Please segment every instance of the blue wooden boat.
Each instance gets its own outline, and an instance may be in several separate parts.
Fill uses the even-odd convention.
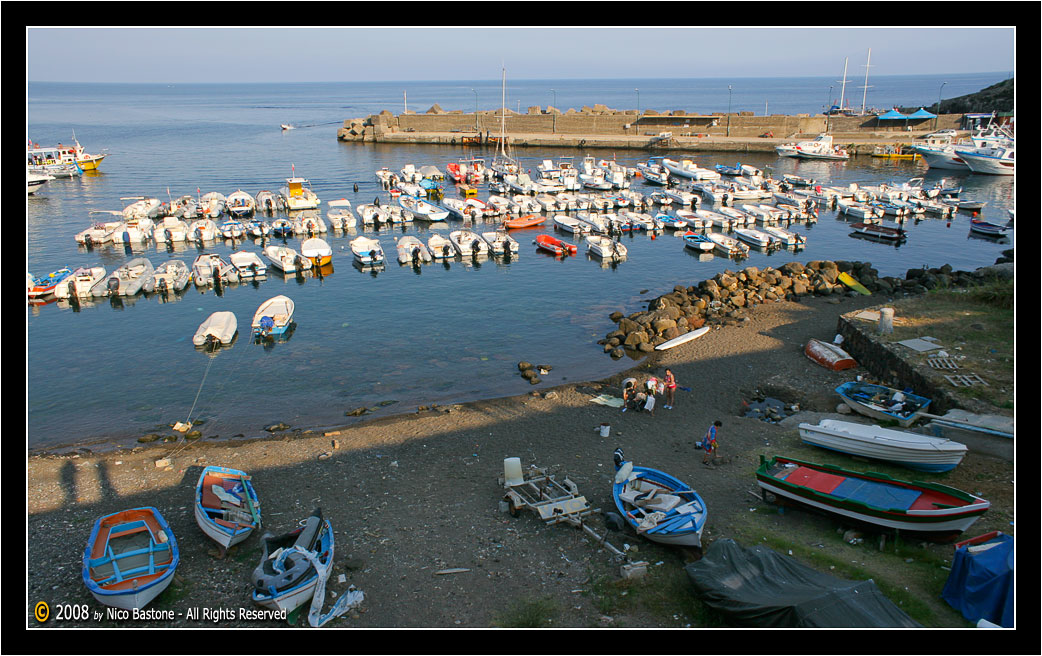
[[[200,475],[195,494],[195,517],[200,529],[225,549],[241,542],[261,526],[261,504],[250,478],[244,471],[218,466],[207,466]]]
[[[613,499],[624,520],[639,534],[651,540],[665,544],[700,547],[702,533],[707,517],[706,504],[695,491],[679,480],[663,472],[650,468],[635,466],[625,459],[621,449],[616,449],[613,455],[616,471],[613,487]]]
[[[1007,236],[1012,228],[1008,223],[1004,225],[977,219],[971,219],[970,224],[970,230],[979,234],[983,234],[993,236]]]
[[[682,236],[685,243],[685,247],[696,251],[705,252],[711,252],[715,247],[715,242],[704,234],[691,232],[689,231]]]
[[[178,545],[169,525],[155,507],[140,507],[103,516],[95,522],[82,558],[82,579],[94,598],[105,605],[128,610],[143,608],[169,586],[179,561]]]
[[[253,337],[277,337],[287,332],[293,322],[294,304],[292,300],[283,295],[278,295],[261,304],[255,314],[251,325]]]
[[[853,381],[842,384],[835,390],[849,407],[860,414],[882,421],[895,421],[901,426],[907,428],[918,419],[921,414],[927,410],[931,400],[906,391],[900,391],[883,386],[862,382]]]

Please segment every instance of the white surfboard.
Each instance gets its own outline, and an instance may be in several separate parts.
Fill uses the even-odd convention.
[[[682,344],[702,336],[711,330],[711,326],[703,326],[703,327],[693,330],[678,337],[663,343],[655,347],[656,350],[666,350]]]

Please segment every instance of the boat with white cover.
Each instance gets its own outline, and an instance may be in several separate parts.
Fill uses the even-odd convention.
[[[208,218],[201,218],[193,221],[188,227],[188,238],[193,241],[208,241],[215,240],[219,233],[216,223],[212,220]]]
[[[340,200],[328,201],[329,209],[326,216],[334,230],[345,230],[356,226],[357,220],[352,210],[351,202],[346,199],[338,199]]]
[[[943,472],[952,470],[960,463],[967,452],[967,445],[943,438],[858,423],[823,418],[817,425],[806,423],[799,424],[799,433],[803,442],[819,447],[853,455],[891,462],[914,470],[932,472]]]
[[[131,260],[118,268],[106,277],[100,280],[92,287],[91,292],[94,297],[115,296],[132,296],[142,291],[149,292],[154,288],[154,266],[147,258],[139,257]]]
[[[237,332],[237,320],[235,314],[229,311],[219,311],[213,313],[202,322],[193,336],[192,340],[194,345],[198,347],[206,346],[215,347],[219,345],[226,346],[232,342]]]
[[[329,244],[321,238],[314,237],[305,240],[301,243],[300,250],[302,256],[310,260],[314,266],[324,266],[331,263],[332,255],[332,250]]]

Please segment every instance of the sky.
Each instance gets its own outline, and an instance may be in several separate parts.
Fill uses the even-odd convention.
[[[1015,27],[876,28],[856,27],[729,28],[573,27],[528,28],[368,27],[340,28],[316,27],[255,28],[195,27],[26,27],[27,81],[160,83],[311,82],[434,80],[496,80],[504,66],[512,79],[787,77],[840,75],[846,57],[850,76],[863,75],[871,47],[871,75],[1015,72]]]

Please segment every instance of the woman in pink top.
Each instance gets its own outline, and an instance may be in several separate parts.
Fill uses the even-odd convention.
[[[675,390],[677,386],[675,377],[670,369],[666,369],[664,377],[666,396],[666,403],[663,408],[669,409],[673,408]]]

